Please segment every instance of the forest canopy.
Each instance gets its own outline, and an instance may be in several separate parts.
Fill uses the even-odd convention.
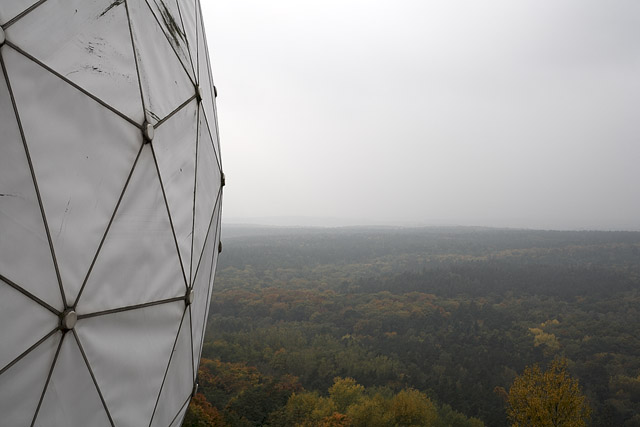
[[[224,250],[218,266],[200,373],[200,396],[196,396],[189,417],[206,407],[224,425],[274,425],[290,413],[293,403],[302,405],[332,425],[356,425],[355,408],[390,408],[395,395],[430,403],[437,414],[432,426],[448,415],[450,425],[509,426],[506,401],[495,389],[508,390],[527,366],[547,366],[558,357],[566,358],[566,373],[577,380],[591,410],[591,425],[640,426],[640,292],[640,233],[581,231],[566,232],[472,228],[300,229],[223,227]],[[350,381],[366,400],[341,402],[330,394],[337,378]]]

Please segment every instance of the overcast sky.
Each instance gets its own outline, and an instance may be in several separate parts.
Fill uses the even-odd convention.
[[[472,225],[562,229],[640,229],[640,2],[633,0],[462,1],[446,0],[202,0],[215,82],[218,89],[218,107],[223,163],[227,179],[223,209],[225,222],[334,225],[373,224],[438,225]]]

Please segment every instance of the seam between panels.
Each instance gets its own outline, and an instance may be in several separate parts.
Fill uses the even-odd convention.
[[[195,219],[196,211],[196,202],[198,175],[199,146],[200,144],[200,106],[199,104],[197,109],[196,130],[196,148],[194,170],[194,179],[192,212],[191,243],[191,247],[189,263],[189,284],[192,289],[193,287],[193,281],[194,277],[193,264],[194,256],[193,252],[194,248]]]
[[[211,137],[211,142],[215,157],[216,157],[216,161],[220,170],[221,173],[222,171],[222,167],[220,158],[215,145],[213,142],[213,137]],[[207,130],[209,132],[209,136],[212,136],[211,128],[209,124],[209,121],[203,106],[202,111],[203,109],[203,115],[205,119]],[[220,137],[219,136],[217,132],[215,133],[215,134],[218,139]],[[213,129],[215,130],[217,131],[217,129]]]
[[[3,27],[5,29],[9,27],[22,18],[47,1],[48,0],[40,0],[16,16],[5,23]]]
[[[160,388],[158,394],[151,417],[149,423],[149,427],[151,427],[158,405],[166,380],[173,358],[178,340],[181,332],[184,321],[188,308],[188,306],[185,306],[179,327],[177,331],[176,337],[174,341],[165,372],[163,376],[163,380]]]
[[[209,50],[205,31],[204,24],[204,19],[202,16],[202,11],[201,4],[200,0],[196,0],[197,2],[197,7],[200,12],[201,20],[195,24],[201,27],[202,33],[202,37],[204,50],[203,55],[206,66],[207,73],[209,77],[208,82],[210,86],[211,93],[215,98],[215,91],[213,85],[213,79],[210,60],[209,54]]]
[[[142,128],[142,125],[137,123],[126,115],[96,96],[67,78],[48,66],[44,63],[28,53],[10,41],[6,40],[5,44],[40,66],[49,72],[85,95],[131,124],[140,129]]]
[[[181,296],[162,300],[121,307],[113,309],[105,310],[87,314],[78,315],[78,320],[96,317],[105,315],[118,313],[128,311],[150,307],[158,305],[166,304],[185,300],[185,297]]]
[[[210,235],[213,222],[221,195],[221,188],[220,188],[217,195],[216,200],[214,204],[213,211],[209,223],[206,236],[203,245],[202,251],[199,255],[197,269],[196,267],[195,275],[197,275],[199,271],[200,266],[204,252],[204,249],[206,245],[206,241]],[[216,227],[217,229],[217,224]]]
[[[196,44],[195,48],[196,52],[196,68],[197,72],[195,74],[198,86],[200,85],[200,52],[199,33],[200,27],[198,18],[202,19],[201,14],[200,4],[195,0],[189,0],[194,2],[195,21],[196,31]]]
[[[184,20],[182,16],[182,12],[181,9],[180,4],[181,3],[176,0],[175,2],[177,7],[180,20],[183,33],[185,36],[185,40],[189,57],[190,64],[195,78],[197,79],[197,73],[194,67],[193,61],[193,57],[191,53],[191,47],[189,44],[189,42],[186,30],[184,24]]]
[[[139,89],[143,111],[143,115],[145,118],[145,122],[147,119],[147,111],[145,103],[143,90],[142,85],[142,81],[138,61],[138,57],[136,49],[136,44],[134,40],[133,31],[132,27],[130,14],[128,0],[124,0],[125,7],[127,16],[127,20],[131,41],[132,50],[133,52]]]
[[[216,152],[217,158],[220,167],[221,173],[223,169],[222,164],[222,157],[220,145],[220,133],[218,119],[217,103],[216,101],[217,97],[215,95],[216,91],[213,83],[213,79],[211,69],[209,73],[211,79],[210,82],[210,90],[214,97],[213,98],[212,107],[213,105],[213,118],[212,118],[214,130],[218,141],[218,150],[215,150],[215,143],[214,146],[214,152]],[[208,125],[211,131],[211,126]]]
[[[191,348],[190,352],[191,354],[191,359],[190,363],[192,368],[192,387],[195,387],[196,381],[196,376],[197,370],[194,365],[194,353],[193,349],[194,345],[193,332],[193,312],[190,304],[188,308],[189,312],[189,328],[190,328],[189,332]]]
[[[142,144],[135,159],[124,186],[104,233],[92,261],[75,301],[72,307],[75,309],[82,295],[95,264],[100,253],[109,231],[112,225],[130,181],[145,144]]]
[[[3,57],[0,54],[0,62],[11,100],[14,112],[28,163],[42,218],[50,250],[58,284],[62,300],[63,307],[67,306],[66,298],[63,286],[54,247],[43,204],[32,161],[18,110],[17,105],[9,77]],[[5,43],[9,46],[11,44]]]
[[[0,280],[4,282],[9,286],[40,305],[50,311],[57,316],[58,316],[62,313],[53,307],[47,303],[36,296],[32,294],[15,283],[7,278],[0,274]]]
[[[192,346],[192,355],[193,361],[192,363],[194,371],[194,385],[195,387],[196,372],[198,372],[199,366],[199,362],[201,357],[202,343],[204,336],[204,331],[206,327],[207,309],[208,303],[206,302],[210,298],[211,286],[209,286],[211,279],[211,272],[213,268],[213,264],[210,269],[209,276],[207,283],[207,296],[205,302],[205,309],[203,315],[203,326],[198,348],[197,358],[198,362],[196,364],[196,355],[193,349],[194,339],[193,335],[195,331],[193,329],[193,324],[191,324]],[[220,189],[217,197],[212,216],[210,220],[209,226],[203,247],[203,250],[200,256],[197,269],[195,274],[200,273],[199,269],[201,260],[204,253],[204,249],[206,246],[206,241],[209,237],[211,232],[211,228],[218,206],[218,200],[220,199],[221,189]],[[217,234],[217,223],[216,225],[216,236]]]
[[[147,6],[153,17],[160,28],[167,42],[173,51],[178,61],[181,65],[188,77],[192,84],[195,85],[195,83],[192,79],[189,73],[173,45],[170,41],[166,33],[163,29],[162,26],[153,10],[149,5],[147,0],[144,0],[144,2]],[[185,36],[186,38],[186,33]]]
[[[60,329],[57,327],[51,331],[38,341],[22,353],[12,361],[0,370],[0,375],[1,375],[12,367],[25,357],[32,351]]]
[[[215,129],[218,141],[220,140],[218,121],[217,112],[217,108],[215,100],[216,96],[215,97],[216,90],[213,81],[213,74],[210,61],[208,44],[205,31],[204,30],[204,21],[201,17],[200,25],[202,28],[202,34],[205,50],[204,54],[206,55],[207,67],[209,78],[210,91],[213,97],[213,110],[214,116],[212,120],[214,121]],[[220,169],[222,173],[222,160],[221,153],[217,152],[214,144],[214,152],[216,152]],[[197,0],[197,6],[200,11],[201,16],[202,14],[201,5],[200,0]]]
[[[179,409],[178,411],[167,427],[171,427],[171,426],[175,420],[176,420],[180,413],[185,407],[189,402],[191,400],[191,396],[190,395]]]
[[[78,335],[75,330],[71,330],[82,355],[84,361],[90,374],[99,396],[102,404],[105,410],[107,416],[110,422],[112,427],[115,427],[114,423],[105,401],[92,369]]]
[[[181,104],[177,107],[171,112],[169,114],[159,121],[158,121],[154,127],[156,129],[168,120],[177,113],[187,106],[192,100],[196,99],[197,95],[195,94],[194,94]]]
[[[216,136],[218,140],[218,146],[219,152],[217,152],[217,153],[219,157],[218,159],[221,173],[223,170],[222,161],[222,157],[220,145],[220,140],[221,138],[219,128],[218,118],[217,105],[215,101],[215,99],[213,104],[214,118],[214,123],[216,134]]]
[[[208,77],[211,92],[215,99],[216,89],[214,89],[213,76],[213,71],[211,67],[211,61],[207,38],[204,28],[204,21],[201,21],[203,35],[203,39],[205,51],[204,53],[206,57],[206,66]]]
[[[199,364],[202,357],[202,352],[204,343],[204,339],[207,323],[208,314],[210,306],[210,300],[213,287],[211,284],[211,280],[213,277],[213,266],[212,264],[209,274],[207,297],[205,309],[203,315],[203,321],[201,334],[198,349],[197,359]]]
[[[176,252],[181,269],[186,290],[189,289],[189,285],[187,282],[186,276],[178,242],[173,221],[169,207],[164,186],[159,169],[153,143],[151,143],[151,150],[158,179],[162,193],[164,203],[169,221],[174,243],[175,243]]]
[[[208,315],[210,304],[211,293],[213,286],[211,281],[213,276],[213,259],[212,262],[209,273],[209,278],[207,282],[207,297],[205,301],[205,309],[203,315],[203,323],[201,335],[199,343],[198,356],[198,365],[200,361],[204,340],[206,326],[206,322]],[[214,254],[211,255],[215,258],[217,257],[217,248],[214,248]],[[218,223],[216,223],[215,237],[217,237]],[[214,207],[214,216],[216,210]]]
[[[213,105],[213,125],[216,137],[218,141],[218,151],[215,150],[215,143],[214,146],[214,151],[216,154],[221,173],[223,171],[222,162],[222,157],[220,145],[220,133],[218,120],[218,116],[216,99],[215,96],[212,103]],[[211,89],[213,94],[214,90],[213,87]],[[211,82],[211,87],[213,84]]]
[[[52,364],[50,369],[41,395],[31,423],[31,427],[33,427],[35,423],[40,409],[48,387],[53,371],[56,365],[59,354],[66,334],[63,334],[58,345]]]

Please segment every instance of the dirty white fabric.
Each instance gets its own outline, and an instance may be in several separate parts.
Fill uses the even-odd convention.
[[[197,371],[219,249],[223,177],[212,75],[198,0],[1,0],[0,7],[0,403],[1,424],[9,426],[179,426],[197,381]]]

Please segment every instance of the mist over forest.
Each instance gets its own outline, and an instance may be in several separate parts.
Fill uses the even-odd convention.
[[[506,394],[526,368],[538,363],[541,369],[564,357],[568,374],[575,380],[591,411],[589,425],[599,426],[640,426],[640,232],[548,231],[470,227],[433,227],[429,228],[369,227],[317,228],[237,226],[223,226],[224,250],[219,260],[199,376],[200,389],[184,423],[185,427],[206,419],[213,425],[247,426],[270,425],[402,425],[396,409],[400,401],[422,408],[420,425],[453,426],[508,426]],[[378,407],[379,424],[367,424],[374,407]],[[352,401],[341,401],[339,391],[350,390]]]
[[[226,179],[222,234],[224,250],[219,259],[199,378],[200,386],[184,426],[498,426],[517,425],[519,395],[572,395],[570,401],[545,406],[579,408],[562,421],[530,419],[520,425],[623,426],[640,426],[640,167],[638,104],[640,97],[640,2],[588,0],[539,1],[533,0],[446,1],[238,0],[231,2],[202,2],[219,96],[216,101]],[[539,374],[552,379],[555,371],[564,389],[547,390]],[[538,406],[530,410],[532,418],[548,411]]]

